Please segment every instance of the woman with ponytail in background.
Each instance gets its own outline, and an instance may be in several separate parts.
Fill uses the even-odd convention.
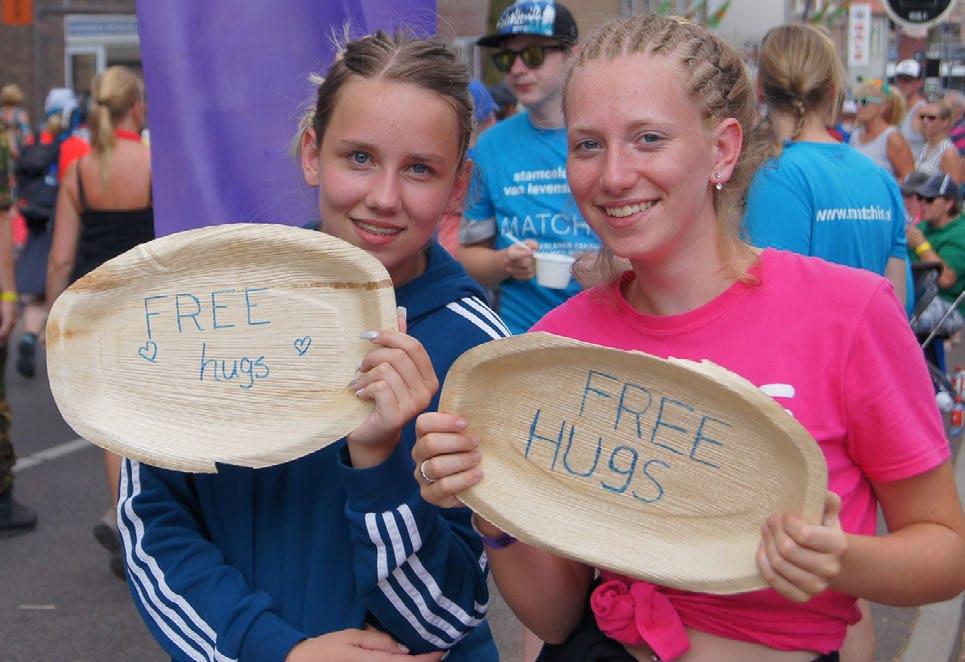
[[[900,301],[906,301],[906,252],[903,199],[894,178],[852,147],[837,142],[825,129],[839,106],[846,82],[844,70],[831,38],[822,29],[807,25],[783,25],[770,30],[762,43],[757,86],[765,104],[773,136],[772,158],[758,172],[750,188],[745,220],[749,240],[758,247],[775,247],[878,273],[891,280]]]
[[[824,30],[810,25],[783,25],[770,30],[762,43],[757,88],[765,103],[772,133],[772,157],[758,172],[749,191],[744,224],[750,240],[755,246],[780,248],[879,273],[890,280],[900,301],[905,302],[909,282],[902,196],[893,175],[851,146],[838,143],[824,128],[845,90],[845,73],[833,42]],[[842,648],[842,660],[867,662],[874,652],[874,630],[866,601],[859,601],[863,617]]]
[[[100,73],[92,82],[91,107],[88,120],[92,151],[73,162],[64,174],[57,201],[52,242],[47,268],[46,299],[48,309],[69,284],[110,259],[154,237],[150,156],[140,137],[145,121],[144,85],[140,78],[127,68],[115,65]],[[123,579],[124,571],[113,506],[94,528],[95,537],[111,554],[111,570]],[[112,502],[117,500],[121,458],[105,450],[105,465]]]
[[[896,89],[886,83],[876,81],[862,83],[857,90],[855,96],[858,105],[857,118],[860,125],[851,136],[849,144],[886,170],[899,181],[903,181],[907,175],[914,171],[914,157],[908,144],[898,127],[905,115],[904,98]]]

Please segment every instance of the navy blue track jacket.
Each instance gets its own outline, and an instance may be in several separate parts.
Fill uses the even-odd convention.
[[[415,440],[414,421],[406,427],[395,453],[379,466],[360,470],[350,467],[344,440],[286,464],[257,470],[219,464],[217,475],[186,474],[125,460],[122,471],[118,515],[133,599],[157,641],[175,660],[227,660],[282,661],[294,645],[306,638],[372,623],[417,653],[449,648],[448,660],[498,660],[486,618],[488,564],[478,535],[471,529],[468,509],[439,509],[421,500],[410,453]],[[429,247],[427,272],[395,291],[398,304],[408,309],[408,333],[423,342],[441,384],[452,362],[466,349],[509,333],[485,303],[482,288],[435,242]],[[429,408],[437,409],[438,393]]]

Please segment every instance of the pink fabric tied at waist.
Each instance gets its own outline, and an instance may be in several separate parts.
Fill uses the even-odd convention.
[[[590,606],[594,613],[598,627],[606,636],[623,644],[633,646],[647,644],[662,661],[668,662],[677,658],[689,649],[689,641],[682,622],[676,610],[666,595],[662,594],[656,585],[642,581],[635,581],[629,584],[619,579],[611,579],[600,584],[593,592],[590,599]]]

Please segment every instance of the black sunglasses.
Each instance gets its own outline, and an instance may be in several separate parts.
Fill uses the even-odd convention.
[[[547,51],[560,50],[565,50],[565,47],[561,45],[553,45],[531,44],[519,50],[506,49],[495,52],[492,56],[492,61],[496,69],[504,73],[509,72],[513,65],[517,56],[522,60],[523,64],[532,69],[541,66],[545,61]]]

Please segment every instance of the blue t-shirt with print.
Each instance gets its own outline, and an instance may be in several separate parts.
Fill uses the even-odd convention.
[[[870,159],[847,144],[833,143],[793,142],[786,144],[780,158],[770,160],[756,174],[749,191],[745,220],[745,228],[752,243],[759,247],[775,247],[882,274],[890,257],[906,259],[906,243],[904,225],[904,206],[900,191],[893,177]]]
[[[464,222],[460,230],[460,241],[464,244],[477,243],[495,237],[493,248],[499,250],[512,245],[507,233],[521,240],[536,240],[541,252],[570,255],[599,250],[599,240],[581,216],[570,193],[566,178],[567,141],[565,129],[539,129],[533,126],[526,112],[512,116],[484,131],[473,150],[472,156],[478,176],[468,196]],[[546,313],[581,290],[574,278],[566,290],[543,288],[534,279],[526,281],[507,279],[500,284],[499,314],[514,334],[526,331]]]

